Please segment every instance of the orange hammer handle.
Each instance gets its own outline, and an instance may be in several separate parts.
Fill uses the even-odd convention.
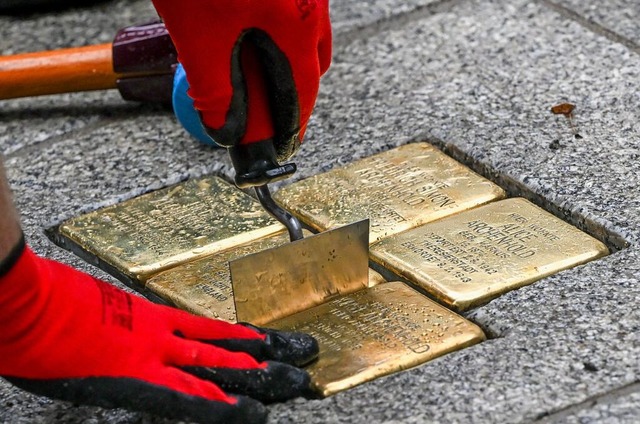
[[[112,43],[42,52],[20,54],[11,56],[0,56],[0,99],[5,99],[80,91],[98,90],[116,88],[116,82],[121,76],[113,71],[113,62]]]

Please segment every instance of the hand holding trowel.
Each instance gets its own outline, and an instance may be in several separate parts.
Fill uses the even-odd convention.
[[[228,149],[236,172],[235,181],[240,188],[254,187],[262,205],[288,228],[291,240],[298,242],[245,258],[231,265],[239,319],[250,319],[255,317],[243,313],[241,304],[251,304],[250,295],[259,296],[263,304],[271,289],[278,291],[277,281],[287,278],[301,279],[300,289],[308,294],[303,300],[309,306],[330,295],[365,287],[367,283],[368,227],[360,223],[343,227],[333,232],[303,239],[301,223],[271,200],[268,184],[291,176],[297,170],[294,163],[285,163],[299,147],[316,99],[320,77],[329,67],[331,56],[331,33],[327,0],[277,0],[278,4],[256,0],[239,2],[233,0],[208,2],[175,2],[155,0],[155,4],[173,40],[187,75],[195,108],[199,111],[205,131],[216,143]],[[257,283],[246,296],[237,292],[239,277]],[[286,313],[276,294],[273,306],[280,315]],[[220,16],[234,16],[236,20],[220,22]],[[273,7],[280,11],[274,20]],[[241,286],[248,288],[252,284],[243,282]],[[352,287],[355,280],[359,280],[357,288]]]

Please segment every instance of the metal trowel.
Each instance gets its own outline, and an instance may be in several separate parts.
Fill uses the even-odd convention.
[[[335,296],[355,292],[368,286],[368,275],[369,220],[365,219],[339,228],[303,238],[302,226],[296,218],[273,201],[266,184],[255,188],[259,199],[264,208],[286,226],[289,231],[291,242],[281,246],[246,256],[230,262],[231,278],[238,321],[262,325],[322,303]]]

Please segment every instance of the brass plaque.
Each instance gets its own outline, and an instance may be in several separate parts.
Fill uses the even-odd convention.
[[[322,231],[366,218],[371,220],[371,243],[406,230],[504,197],[505,193],[500,187],[476,174],[429,144],[416,142],[359,161],[348,166],[306,179],[284,188],[275,194],[275,199],[309,226]]]
[[[230,322],[237,322],[229,265],[229,261],[289,243],[289,236],[286,232],[278,235],[262,239],[175,267],[154,276],[147,281],[146,286],[152,292],[158,295],[181,309],[203,316],[220,319]],[[384,278],[374,270],[369,269],[369,288],[385,282]],[[305,237],[310,237],[311,233],[304,231]]]
[[[536,206],[524,199],[515,198],[497,202],[432,223],[382,241],[371,248],[371,256],[374,262],[391,271],[396,275],[426,290],[437,299],[457,310],[465,310],[488,301],[506,292],[531,283],[546,276],[608,254],[608,250],[604,244]]]
[[[350,293],[367,287],[369,278],[369,220],[364,220],[280,246],[276,249],[262,251],[230,262],[230,267],[233,290],[238,320],[261,325],[314,306],[338,295]]]
[[[381,284],[386,283],[385,279],[381,274],[376,271],[372,269],[369,269],[369,276],[368,287],[374,287]]]
[[[195,314],[212,318],[222,319],[231,322],[237,322],[229,265],[229,261],[254,253],[289,243],[289,234],[285,232],[278,235],[262,239],[178,266],[154,276],[148,280],[146,287],[163,298],[180,308]],[[310,236],[307,232],[305,236]]]
[[[314,336],[319,342],[320,350],[319,359],[308,367],[314,389],[323,396],[328,396],[382,376],[413,367],[448,353],[484,341],[484,334],[479,327],[439,305],[400,282],[391,282],[337,298],[326,303],[269,324],[269,327],[285,330],[305,332]]]
[[[258,201],[219,178],[209,177],[197,180],[190,180],[172,187],[160,190],[66,221],[60,228],[61,235],[133,279],[144,282],[153,274],[186,262],[283,231],[284,227],[264,211]]]

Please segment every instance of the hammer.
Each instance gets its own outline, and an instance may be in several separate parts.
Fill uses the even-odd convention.
[[[5,99],[92,90],[117,89],[125,100],[152,102],[171,103],[174,72],[177,65],[177,53],[164,24],[159,21],[146,24],[127,27],[118,31],[113,42],[104,44],[6,56],[0,56],[0,100]]]

